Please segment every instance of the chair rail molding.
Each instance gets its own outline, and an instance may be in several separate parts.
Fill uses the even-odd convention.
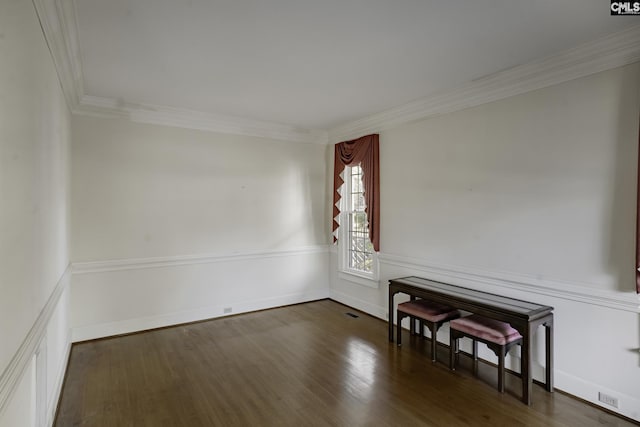
[[[582,286],[578,283],[546,278],[540,278],[533,275],[500,271],[490,271],[475,267],[457,266],[433,263],[419,259],[390,254],[379,254],[379,264],[401,267],[418,274],[423,273],[435,280],[446,280],[454,284],[458,283],[464,285],[465,280],[479,286],[481,290],[494,293],[508,289],[558,298],[587,304],[636,313],[640,312],[638,296],[635,292],[621,292]]]
[[[131,258],[99,261],[79,262],[72,262],[71,269],[73,274],[81,274],[140,269],[168,267],[185,265],[204,264],[222,262],[229,262],[246,260],[305,255],[310,254],[329,253],[329,245],[316,245],[289,249],[241,252],[228,254],[197,254],[144,258]]]

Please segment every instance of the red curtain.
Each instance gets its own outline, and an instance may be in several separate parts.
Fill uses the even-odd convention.
[[[360,164],[363,172],[363,181],[365,208],[368,220],[368,229],[371,242],[375,251],[379,252],[379,226],[380,218],[379,195],[379,134],[372,134],[355,140],[342,142],[335,145],[334,172],[333,211],[333,222],[334,242],[336,241],[335,232],[339,225],[337,218],[340,213],[338,206],[340,199],[339,189],[344,182],[340,175],[346,166],[355,166]]]

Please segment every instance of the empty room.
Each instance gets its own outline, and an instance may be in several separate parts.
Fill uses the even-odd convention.
[[[131,426],[628,426],[640,424],[640,275],[638,178],[640,121],[640,2],[593,0],[538,1],[294,0],[0,0],[0,427]]]

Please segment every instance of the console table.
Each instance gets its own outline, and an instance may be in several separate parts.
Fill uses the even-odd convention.
[[[389,341],[394,342],[394,296],[398,293],[404,293],[410,296],[412,300],[420,298],[449,305],[459,309],[502,321],[507,322],[523,336],[521,351],[522,401],[527,405],[531,405],[532,381],[532,350],[531,341],[536,330],[540,325],[544,325],[545,331],[546,364],[545,369],[546,378],[545,387],[548,392],[553,392],[553,307],[547,306],[489,293],[412,276],[390,280],[389,285]]]

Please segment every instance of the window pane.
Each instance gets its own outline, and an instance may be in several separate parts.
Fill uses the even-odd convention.
[[[357,263],[356,254],[355,252],[351,252],[350,255],[350,260],[349,267],[354,269],[357,268]]]
[[[352,178],[351,185],[351,189],[352,193],[358,193],[362,191],[360,187],[361,183],[360,175],[352,175],[351,180]]]
[[[364,252],[365,248],[365,240],[361,237],[356,237],[355,240],[355,246],[354,250],[360,252]]]
[[[345,197],[348,204],[348,245],[346,259],[349,268],[355,270],[363,272],[373,272],[373,246],[369,239],[366,214],[364,213],[365,205],[362,180],[362,171],[360,166],[347,168],[346,181],[347,187]]]
[[[350,251],[354,251],[355,250],[356,242],[357,239],[353,233],[351,233],[349,237],[349,245]]]
[[[373,267],[373,258],[372,253],[368,253],[365,257],[364,266],[363,270],[369,272],[371,272]]]
[[[366,242],[365,251],[371,254],[374,252],[373,245],[369,238],[368,233],[367,231],[366,238]]]
[[[350,208],[350,210],[357,211],[358,211],[359,199],[359,193],[352,193],[350,203],[351,203]]]
[[[357,211],[364,211],[365,206],[363,193],[352,193],[351,196],[351,202],[352,210]]]
[[[354,213],[349,215],[351,219],[350,224],[350,231],[355,232],[362,233],[367,232],[366,215],[365,213]]]

